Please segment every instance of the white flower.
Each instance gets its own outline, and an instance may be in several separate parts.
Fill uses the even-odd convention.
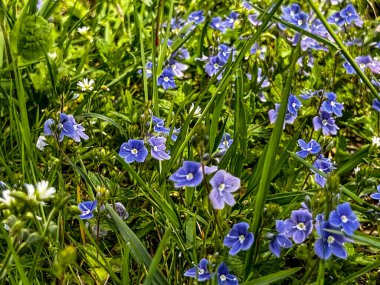
[[[93,90],[93,86],[95,83],[93,79],[84,78],[83,81],[79,81],[77,84],[77,86],[81,88],[81,91],[91,91]]]
[[[49,182],[44,180],[42,181],[37,183],[36,186],[36,190],[37,196],[39,200],[45,200],[51,198],[53,198],[56,191],[57,190],[53,187],[49,187]]]
[[[36,146],[39,150],[44,151],[44,147],[49,144],[46,143],[46,137],[41,135],[41,137],[40,135],[37,141]]]
[[[49,185],[48,181],[44,181],[39,182],[34,186],[30,184],[24,184],[25,188],[26,188],[28,197],[30,200],[41,201],[46,200],[50,198],[53,198],[56,191],[54,187],[49,187]]]
[[[2,203],[6,205],[7,206],[11,206],[11,205],[15,200],[14,198],[10,196],[11,192],[10,190],[4,190],[2,193],[2,197],[4,198],[0,198],[0,203]]]
[[[81,27],[80,27],[77,29],[80,34],[82,35],[87,33],[90,29],[89,27],[85,26]]]
[[[372,139],[372,144],[377,147],[380,147],[380,137],[374,136]]]
[[[196,110],[194,112],[193,116],[196,117],[200,117],[202,112],[201,108],[199,107],[201,106],[197,106]],[[189,110],[189,113],[191,113],[194,108],[194,103],[192,103]]]

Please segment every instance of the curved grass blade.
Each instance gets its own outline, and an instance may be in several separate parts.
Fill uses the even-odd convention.
[[[288,99],[292,85],[292,81],[295,70],[295,66],[297,61],[300,48],[300,45],[298,45],[292,56],[292,61],[289,70],[288,77],[285,84],[280,105],[280,109],[276,121],[275,126],[272,132],[268,145],[268,149],[266,153],[261,177],[254,207],[254,215],[252,223],[252,230],[255,237],[258,237],[259,230],[263,212],[267,196],[271,181],[272,173],[272,168],[275,162],[278,148],[283,130]],[[260,238],[256,238],[255,246],[252,247],[246,257],[245,270],[245,276],[248,276],[252,268],[253,261],[255,257],[254,251],[259,249],[259,245],[257,242]]]
[[[125,242],[125,243],[130,245],[131,253],[136,262],[140,265],[142,265],[149,269],[152,263],[152,259],[148,252],[142,243],[134,233],[127,225],[118,215],[110,205],[106,204],[105,206],[108,212],[109,212]],[[169,285],[168,281],[167,281],[162,272],[157,269],[150,274],[153,274],[153,284],[162,285]]]
[[[153,280],[154,277],[158,269],[159,263],[161,259],[163,251],[164,251],[166,245],[169,240],[170,234],[170,230],[167,229],[165,232],[164,236],[163,236],[159,245],[156,251],[156,253],[153,259],[149,268],[147,276],[143,284],[144,285],[148,285],[152,284]]]
[[[302,269],[301,267],[295,267],[297,268],[293,268],[281,271],[276,273],[270,274],[266,276],[255,279],[248,282],[243,283],[240,285],[263,285],[270,284],[274,282],[282,280],[294,274]]]
[[[348,276],[343,279],[342,279],[337,282],[333,284],[335,285],[342,284],[352,280],[359,277],[364,274],[372,270],[377,269],[380,267],[380,259],[378,259],[371,264],[359,270]]]

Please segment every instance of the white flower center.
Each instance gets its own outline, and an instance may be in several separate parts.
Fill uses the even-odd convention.
[[[291,17],[294,17],[295,15],[294,11],[291,11],[290,14]]]
[[[198,275],[200,275],[204,274],[204,269],[200,268],[198,268]]]
[[[221,24],[217,23],[214,25],[218,28],[221,26],[219,25]]]
[[[214,69],[219,69],[220,66],[218,66],[220,65],[216,63],[212,66],[214,66]]]
[[[328,123],[326,119],[323,119],[322,121],[322,125],[326,126]]]
[[[137,155],[138,154],[138,150],[135,148],[131,150],[131,152],[133,155]]]
[[[244,242],[245,238],[245,236],[243,235],[239,235],[239,242],[242,243]]]
[[[361,69],[364,69],[365,68],[365,64],[364,63],[360,63],[359,65]]]
[[[310,151],[312,150],[312,147],[310,147],[305,150]]]
[[[199,17],[197,15],[194,19],[197,21],[198,19],[199,21]]]
[[[194,174],[190,173],[186,175],[186,179],[188,180],[192,180],[193,179],[193,175]]]
[[[341,216],[341,220],[344,224],[345,223],[348,221],[348,218],[344,215]]]
[[[295,108],[296,107],[296,103],[292,103],[292,107]]]
[[[225,189],[225,185],[226,184],[222,183],[218,186],[219,191],[223,191]]]
[[[297,224],[296,228],[299,230],[306,230],[306,227],[304,223],[301,222]]]
[[[336,17],[335,20],[335,22],[339,22],[339,17]]]
[[[303,22],[301,21],[303,20],[298,20],[298,22],[297,22],[299,26],[301,26]]]
[[[221,275],[220,276],[220,280],[222,281],[226,281],[227,279],[227,277],[223,274]]]
[[[332,244],[335,240],[336,239],[332,236],[329,236],[327,240],[328,245],[329,244]]]
[[[174,64],[171,66],[174,71],[176,69],[176,65]]]
[[[170,81],[169,80],[169,79],[166,75],[164,78],[165,83],[166,82]]]
[[[154,148],[154,151],[158,151],[158,150],[157,146],[154,146],[153,150]]]
[[[331,101],[330,105],[333,107],[337,106],[335,105],[337,104],[333,101]]]

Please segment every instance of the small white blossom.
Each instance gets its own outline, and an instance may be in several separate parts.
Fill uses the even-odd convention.
[[[11,193],[11,191],[9,190],[4,190],[2,193],[2,198],[0,198],[0,203],[2,203],[6,205],[7,206],[11,206],[11,204],[16,200],[10,195]]]
[[[40,136],[39,137],[37,141],[36,146],[39,150],[44,151],[44,147],[49,144],[46,143],[46,137],[42,135]]]
[[[80,34],[83,35],[87,33],[90,29],[89,27],[85,26],[81,27],[80,27],[77,29]]]
[[[372,144],[377,147],[380,147],[380,137],[374,136],[372,139]]]
[[[196,117],[200,117],[202,112],[201,108],[199,107],[201,106],[197,106],[196,110],[194,112],[193,116]],[[192,103],[189,110],[189,113],[191,113],[194,108],[194,103]]]
[[[77,84],[77,85],[81,90],[82,91],[92,91],[94,87],[93,86],[95,83],[96,82],[92,79],[89,80],[88,78],[84,78],[83,81],[79,81]]]
[[[43,180],[43,181],[37,183],[35,188],[34,186],[30,184],[26,184],[24,185],[27,191],[28,198],[31,200],[39,201],[43,201],[54,197],[54,194],[56,191],[54,187],[49,187],[49,185],[48,181]]]

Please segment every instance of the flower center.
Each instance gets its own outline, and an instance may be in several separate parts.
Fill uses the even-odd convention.
[[[221,26],[219,25],[221,24],[217,23],[214,25],[218,28]]]
[[[364,63],[360,63],[359,65],[361,69],[364,69],[365,68],[365,64]]]
[[[326,119],[323,119],[322,121],[322,125],[326,126],[328,123]]]
[[[294,11],[291,11],[290,14],[291,17],[294,17],[295,15]]]
[[[341,216],[341,220],[344,224],[345,223],[348,221],[348,218],[344,215]]]
[[[197,15],[194,19],[197,21],[198,19],[199,21],[199,17]]]
[[[198,268],[198,275],[200,275],[204,274],[204,269],[200,268]]]
[[[131,150],[131,152],[133,155],[137,155],[138,154],[138,150],[135,148]]]
[[[292,103],[292,107],[295,108],[296,107],[296,103]]]
[[[220,276],[220,280],[222,281],[226,281],[227,279],[227,277],[223,274],[221,275]]]
[[[306,230],[306,228],[305,224],[301,222],[302,223],[298,223],[296,227],[298,230]]]
[[[306,149],[309,153],[312,149],[312,147],[310,147]]]
[[[153,150],[154,148],[154,151],[158,151],[158,150],[157,146],[154,146]]]
[[[186,175],[186,179],[188,180],[192,180],[193,179],[193,175],[194,174],[190,173]]]
[[[335,240],[336,239],[332,236],[329,236],[327,240],[328,245],[329,244],[332,244]]]
[[[169,81],[169,77],[165,76],[164,79],[165,82],[168,82]]]
[[[302,24],[302,20],[298,20],[298,22],[297,22],[300,27]]]
[[[225,185],[226,184],[222,183],[218,186],[219,191],[223,191],[225,189]]]
[[[212,66],[214,66],[214,69],[219,69],[220,66],[218,66],[220,65],[216,63]]]
[[[330,105],[333,107],[337,106],[335,105],[337,104],[333,101],[331,101]]]
[[[243,235],[239,235],[239,239],[240,243],[243,243],[245,239],[245,236]]]
[[[335,22],[339,22],[339,17],[336,17],[335,20]]]
[[[176,69],[176,65],[174,64],[171,66],[174,71]]]

